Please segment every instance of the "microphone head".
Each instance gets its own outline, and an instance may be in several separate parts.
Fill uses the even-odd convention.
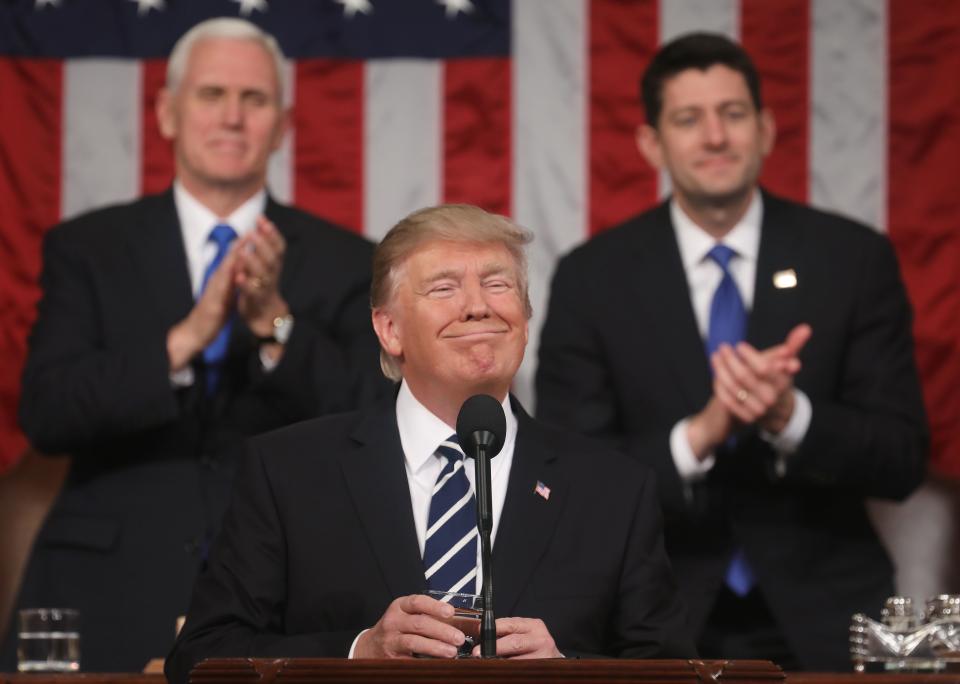
[[[506,420],[502,404],[489,395],[479,394],[471,397],[464,402],[458,415],[456,429],[458,439],[462,448],[470,455],[468,448],[474,450],[477,444],[482,444],[487,447],[487,454],[491,458],[497,455],[503,447],[506,430]]]

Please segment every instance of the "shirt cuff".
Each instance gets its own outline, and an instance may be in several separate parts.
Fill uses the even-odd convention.
[[[359,639],[365,632],[369,631],[369,628],[361,631],[355,638],[352,643],[348,653],[348,659],[353,659],[355,650]]]
[[[710,453],[701,461],[695,456],[687,438],[687,427],[691,419],[685,418],[677,423],[672,430],[670,436],[670,449],[674,464],[681,479],[686,482],[702,479],[713,467],[716,459],[714,453]]]
[[[266,373],[270,373],[276,368],[280,361],[280,358],[275,359],[271,358],[264,348],[260,347],[258,350],[258,354],[262,369]]]
[[[188,387],[192,386],[195,381],[195,377],[193,367],[189,364],[177,371],[171,371],[169,374],[170,386],[176,389]]]
[[[779,477],[785,476],[788,457],[798,450],[808,431],[812,418],[812,405],[809,398],[802,390],[794,388],[794,410],[786,425],[780,433],[773,434],[761,429],[760,434],[762,439],[771,445],[777,456],[776,471]]]

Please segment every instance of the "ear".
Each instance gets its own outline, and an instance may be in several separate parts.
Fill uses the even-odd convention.
[[[765,107],[760,113],[759,121],[761,140],[761,150],[764,158],[770,153],[775,143],[776,135],[776,126],[774,117],[772,111]]]
[[[176,137],[177,129],[177,125],[174,101],[174,95],[166,88],[162,88],[158,93],[156,100],[155,107],[159,130],[163,138],[167,140],[172,140]]]
[[[664,163],[662,149],[658,131],[648,124],[641,124],[637,129],[635,137],[637,147],[640,153],[650,166],[657,170],[661,169]]]
[[[371,314],[373,327],[383,350],[391,356],[398,358],[402,356],[402,344],[400,339],[399,330],[395,319],[390,311],[387,307],[378,307],[373,309]]]

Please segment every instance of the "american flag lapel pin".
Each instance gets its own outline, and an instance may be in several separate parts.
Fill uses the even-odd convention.
[[[779,271],[773,274],[773,283],[775,288],[780,289],[791,289],[797,286],[798,282],[797,273],[793,268]]]
[[[535,485],[534,492],[545,500],[549,500],[551,489],[541,481],[538,480]]]

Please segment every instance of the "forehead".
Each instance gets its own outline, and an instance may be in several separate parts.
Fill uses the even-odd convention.
[[[663,87],[663,106],[664,112],[687,107],[708,107],[731,101],[745,101],[750,104],[752,100],[746,80],[741,73],[724,65],[716,64],[705,70],[693,68],[682,71],[665,81]]]
[[[183,77],[184,82],[196,85],[210,85],[235,86],[259,89],[274,93],[278,91],[278,77],[274,61],[267,49],[258,41],[251,39],[217,38],[205,38],[194,44],[188,57]]]
[[[441,240],[429,240],[414,248],[401,265],[411,280],[420,280],[432,277],[440,273],[453,272],[463,273],[474,270],[481,271],[489,269],[506,269],[515,273],[516,265],[512,255],[506,246],[499,242],[468,242]]]

